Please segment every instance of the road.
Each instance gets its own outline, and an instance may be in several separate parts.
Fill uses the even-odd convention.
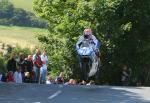
[[[129,87],[109,86],[69,86],[59,85],[53,84],[55,85],[29,84],[12,84],[0,83],[0,103],[150,103],[150,87]]]

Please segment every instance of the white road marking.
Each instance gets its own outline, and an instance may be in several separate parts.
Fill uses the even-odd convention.
[[[63,88],[63,85],[59,85],[60,88]]]
[[[63,92],[60,90],[59,90],[52,95],[48,97],[48,99],[52,99],[59,95],[59,94]]]
[[[19,101],[23,100],[22,101],[26,99],[20,98],[15,100],[21,100]]]

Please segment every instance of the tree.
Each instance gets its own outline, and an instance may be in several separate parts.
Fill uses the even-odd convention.
[[[13,15],[14,6],[7,0],[0,0],[0,19],[3,18],[7,18],[8,19],[12,17]]]
[[[23,26],[24,24],[24,26],[28,25],[26,26],[30,25],[30,24],[27,12],[24,10],[19,8],[15,8],[17,9],[14,9],[13,13],[14,11],[14,15],[11,19],[11,20],[14,25],[18,25]]]
[[[2,58],[1,54],[0,56],[0,74],[4,73],[5,71],[6,73],[5,62],[4,58]]]
[[[142,74],[142,68],[144,68],[144,65],[150,63],[149,57],[149,53],[148,53],[150,49],[149,42],[150,37],[149,33],[150,19],[149,21],[150,16],[149,12],[150,8],[149,6],[150,2],[149,0],[143,0],[145,1],[139,0],[34,0],[34,9],[40,17],[44,18],[44,19],[48,20],[49,24],[49,28],[50,34],[46,36],[42,36],[39,38],[46,38],[44,39],[40,39],[44,44],[45,42],[45,47],[49,47],[53,41],[60,41],[61,38],[63,38],[64,48],[59,48],[57,52],[58,48],[50,49],[50,53],[56,51],[55,53],[58,54],[65,49],[67,52],[61,55],[61,59],[65,59],[66,65],[70,68],[77,68],[77,62],[75,56],[76,55],[73,47],[78,37],[82,32],[83,28],[87,27],[91,27],[96,37],[102,41],[102,50],[101,48],[102,56],[102,66],[103,70],[101,75],[101,79],[104,80],[104,83],[116,84],[120,84],[120,78],[121,64],[125,64],[129,65],[132,69],[132,73],[131,82],[136,82],[140,81],[140,78]],[[75,74],[78,69],[74,70],[70,70]],[[57,65],[57,60],[56,63]]]
[[[53,56],[49,54],[51,56],[48,56],[54,59],[50,60],[50,62],[52,62],[50,66],[52,68],[53,66],[51,65],[57,66],[59,66],[52,69],[52,71],[56,69],[57,68],[60,70],[60,68],[65,68],[65,71],[70,71],[70,73],[75,72],[72,74],[75,74],[77,78],[78,76],[79,78],[79,74],[78,72],[79,68],[77,65],[77,59],[75,56],[75,52],[73,47],[75,42],[76,41],[78,36],[82,33],[82,28],[83,30],[84,26],[88,26],[92,25],[91,23],[87,21],[82,19],[83,18],[88,19],[88,18],[90,14],[83,8],[86,8],[90,10],[92,7],[87,7],[89,6],[85,4],[89,2],[84,3],[84,1],[80,1],[76,3],[75,4],[74,0],[70,1],[63,1],[51,0],[53,1],[47,0],[49,1],[43,0],[35,0],[34,5],[35,3],[34,7],[35,11],[37,11],[39,16],[46,19],[49,23],[49,28],[50,34],[45,37],[46,36],[42,36],[39,38],[42,43],[47,44],[44,46],[48,48],[46,49],[49,49],[49,52],[57,56]],[[82,10],[86,12],[85,13],[83,12],[82,14]],[[81,3],[83,2],[84,4]],[[91,5],[92,6],[92,2]]]
[[[0,0],[0,25],[10,25],[25,26],[33,27],[46,28],[47,26],[47,25],[46,21],[42,20],[38,18],[32,13],[28,12],[23,9],[19,8],[14,8],[13,4],[7,0]]]
[[[99,23],[98,30],[104,34],[105,34],[105,36],[109,38],[110,44],[112,50],[111,57],[111,62],[112,62],[114,66],[119,64],[127,64],[133,69],[131,82],[136,81],[136,82],[141,81],[140,79],[143,74],[142,73],[145,64],[149,64],[150,61],[148,60],[149,54],[147,54],[147,51],[149,51],[149,41],[150,37],[148,28],[150,27],[149,18],[150,14],[148,12],[150,9],[149,5],[150,1],[146,0],[145,1],[137,0],[114,0],[111,2],[105,2],[101,0],[97,2],[97,10],[102,12],[95,12],[100,14],[97,15],[97,19]]]

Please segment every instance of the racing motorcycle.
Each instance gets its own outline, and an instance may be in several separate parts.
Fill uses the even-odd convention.
[[[78,48],[77,52],[79,56],[80,68],[81,68],[82,78],[84,80],[88,80],[88,78],[94,76],[97,72],[99,68],[100,58],[97,57],[95,51],[93,47],[94,47],[94,46],[90,44],[85,42],[85,43],[83,42],[79,49]]]

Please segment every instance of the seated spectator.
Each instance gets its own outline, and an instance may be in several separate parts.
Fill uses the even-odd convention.
[[[76,85],[76,80],[72,79],[70,79],[68,84],[71,85]]]
[[[47,81],[46,79],[46,84],[53,84],[54,82],[53,78],[52,77],[48,77]]]
[[[86,85],[86,81],[82,80],[83,81],[78,84],[82,85]]]
[[[63,84],[64,82],[64,75],[62,71],[59,76],[56,77],[55,82],[57,84]]]
[[[14,74],[14,79],[15,83],[22,83],[22,77],[21,68],[18,68],[16,72]]]
[[[87,84],[85,85],[95,85],[95,82],[93,80],[89,80],[91,81]]]
[[[7,80],[6,75],[7,77],[7,73],[3,73],[2,76],[1,80],[2,82],[6,82]]]
[[[62,78],[58,76],[57,78],[56,76],[55,83],[58,84],[63,84],[63,79]]]
[[[25,72],[24,82],[27,83],[31,83],[30,73],[29,72]]]
[[[7,73],[6,79],[7,77],[6,81],[9,82],[14,82],[13,73],[14,72],[10,71]]]

